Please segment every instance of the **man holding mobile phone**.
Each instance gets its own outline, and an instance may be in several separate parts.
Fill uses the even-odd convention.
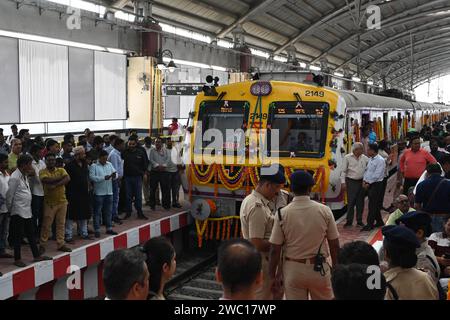
[[[116,171],[111,163],[107,161],[108,153],[104,150],[99,151],[99,157],[98,162],[93,164],[90,168],[89,173],[90,178],[94,185],[95,206],[94,207],[94,229],[96,238],[100,238],[100,218],[103,216],[105,220],[106,230],[107,228],[106,234],[113,235],[118,234],[112,230],[112,215],[113,193],[113,186],[112,181],[116,178],[117,174]]]

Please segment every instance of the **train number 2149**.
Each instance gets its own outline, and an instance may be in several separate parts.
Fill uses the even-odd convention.
[[[315,96],[320,97],[324,97],[324,92],[322,91],[318,91],[306,90],[305,92],[305,96],[309,96],[310,97]]]
[[[250,115],[250,119],[253,120],[263,119],[266,120],[268,116],[268,114],[266,113],[258,114],[260,113],[251,113]]]

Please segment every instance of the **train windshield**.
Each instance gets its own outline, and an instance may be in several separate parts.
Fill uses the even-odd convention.
[[[327,103],[311,102],[275,102],[270,105],[269,120],[272,129],[279,129],[279,139],[278,150],[271,150],[272,154],[278,152],[280,157],[304,157],[319,158],[324,156],[327,131],[327,122],[329,111],[329,107]]]
[[[242,144],[245,143],[245,136],[241,130],[248,116],[249,103],[245,101],[205,101],[200,104],[197,130],[201,130],[196,132],[196,145],[206,149],[216,138],[216,134],[221,133],[223,142],[223,150],[231,149],[235,151],[242,147]],[[216,129],[214,133],[211,129]],[[210,138],[211,134],[214,138]]]

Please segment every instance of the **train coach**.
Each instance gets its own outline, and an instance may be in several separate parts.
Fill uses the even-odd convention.
[[[425,125],[429,125],[449,114],[448,106],[410,101],[349,91],[336,90],[319,86],[295,82],[269,81],[247,81],[212,88],[197,95],[190,121],[192,121],[191,134],[186,138],[185,149],[188,164],[183,186],[186,195],[192,203],[191,213],[197,221],[197,230],[200,236],[210,232],[209,238],[225,236],[237,229],[237,215],[242,200],[258,183],[258,167],[273,163],[280,163],[284,166],[288,189],[290,174],[297,169],[309,170],[313,175],[316,183],[313,189],[313,198],[326,204],[335,212],[343,212],[347,203],[340,183],[341,167],[344,156],[350,152],[353,143],[361,140],[361,129],[371,121],[378,140],[386,139],[392,143],[393,162],[391,168],[396,167],[397,142],[405,138],[409,130],[414,129],[418,131]]]

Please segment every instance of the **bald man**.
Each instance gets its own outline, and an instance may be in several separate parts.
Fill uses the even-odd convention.
[[[396,220],[405,214],[411,211],[415,211],[415,209],[410,207],[409,199],[406,195],[400,194],[395,200],[394,204],[397,209],[393,212],[390,215],[387,222],[386,221],[386,225],[396,225]]]
[[[261,255],[257,248],[249,241],[244,239],[233,239],[222,244],[218,251],[218,264],[216,270],[216,280],[223,285],[223,296],[220,300],[253,300],[257,299],[256,293],[261,287],[263,282],[262,261]]]

